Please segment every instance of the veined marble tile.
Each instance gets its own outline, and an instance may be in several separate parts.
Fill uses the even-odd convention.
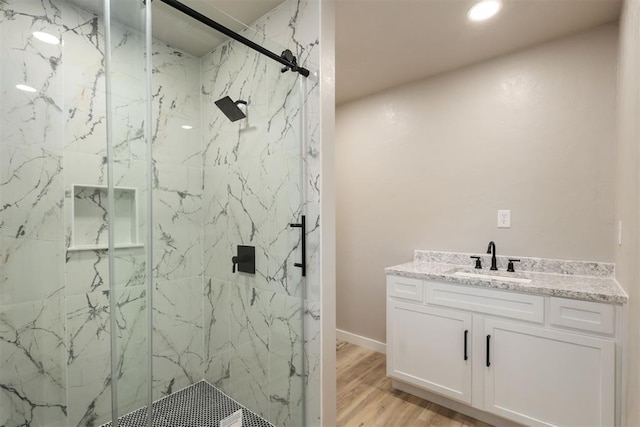
[[[112,133],[113,157],[116,162],[120,161],[124,163],[131,161],[138,161],[144,165],[145,172],[147,160],[145,134],[146,104],[145,93],[135,98],[133,93],[130,93],[125,96],[121,95],[112,95],[112,106],[110,114],[113,120]],[[139,81],[137,85],[142,85],[144,81]]]
[[[154,307],[153,343],[154,349],[154,365],[153,376],[155,399],[162,397],[196,382],[203,378],[203,286],[201,277],[172,281],[159,281],[155,284]]]
[[[234,228],[245,244],[252,242],[262,242],[261,235],[265,233],[269,208],[272,202],[272,198],[266,191],[263,168],[259,158],[252,158],[229,166],[227,174],[227,180],[219,183],[228,189],[230,227]]]
[[[66,2],[63,5],[63,19],[65,30],[63,35],[64,45],[64,60],[62,66],[65,85],[64,101],[65,105],[65,149],[90,154],[106,155],[106,107],[104,57],[104,29],[102,20],[96,15],[77,8]]]
[[[117,317],[116,322],[118,329],[116,348],[118,372],[117,386],[118,398],[118,415],[120,416],[144,406],[148,400],[148,384],[150,371],[148,365],[149,361],[148,336],[149,326],[147,320],[147,301],[146,286],[129,287],[116,290]]]
[[[250,245],[256,247],[256,274],[251,277],[255,286],[265,288],[267,283],[268,252],[266,250],[269,236],[268,211],[271,200],[264,196],[262,176],[260,162],[256,159],[254,163],[226,165],[210,168],[205,168],[204,207],[205,214],[204,231],[205,250],[204,252],[205,274],[210,277],[225,281],[233,281],[238,276],[232,273],[231,259],[237,252],[237,245]],[[208,183],[216,183],[209,187]]]
[[[92,185],[107,185],[107,162],[105,156],[65,151],[64,156],[65,191],[70,191],[71,184]],[[114,186],[135,187],[141,191],[145,189],[147,184],[146,175],[146,162],[142,160],[128,159],[126,160],[115,160],[113,164],[114,178]]]
[[[242,284],[236,284],[230,288],[230,378],[223,390],[236,400],[240,401],[255,412],[267,418],[269,411],[269,394],[268,387],[263,386],[268,383],[269,373],[269,327],[274,322],[270,306],[274,293],[264,291]]]
[[[205,375],[204,379],[211,383],[231,397],[231,395],[225,390],[229,390],[229,385],[232,381],[231,370],[231,361],[232,355],[231,351],[222,351],[224,352],[215,353],[215,355],[207,360]]]
[[[230,360],[228,365],[229,369],[229,379],[224,386],[223,391],[231,397],[244,405],[251,410],[265,418],[269,416],[269,402],[268,387],[264,387],[268,380],[268,365],[269,351],[255,342],[251,342],[241,344],[233,345],[228,354]]]
[[[301,90],[300,80],[302,77],[290,73],[278,74],[271,89],[271,93],[269,97],[267,125],[266,141],[269,147],[268,154],[284,152],[301,155],[302,151],[302,130],[303,94]]]
[[[291,228],[288,224],[300,222],[302,213],[302,191],[301,162],[300,157],[279,153],[268,156],[264,161],[264,179],[269,189],[267,193],[271,195],[271,205],[269,211],[268,269],[269,289],[275,292],[299,296],[303,295],[301,270],[293,265],[296,263],[300,263],[302,259],[301,248],[301,228]]]
[[[227,43],[202,59],[202,93],[203,137],[206,166],[236,162],[243,158],[257,156],[268,148],[265,136],[269,132],[267,118],[269,113],[267,110],[269,93],[268,88],[272,83],[272,77],[278,67],[268,63],[256,53],[237,43]],[[231,123],[216,106],[214,102],[227,94],[235,101],[242,99],[249,105],[240,107],[247,114],[247,118]],[[272,72],[267,72],[269,65],[274,66]]]
[[[57,241],[62,241],[64,236],[61,226],[63,219],[63,202],[64,196],[62,170],[62,157],[60,152],[51,151],[45,148],[28,146],[18,147],[0,144],[0,212],[1,234],[10,237]]]
[[[171,111],[183,114],[190,115],[200,110],[200,59],[185,52],[179,50],[160,41],[154,40],[152,48],[153,50],[153,82],[154,86],[163,88],[163,93],[169,95],[171,100],[176,100],[175,106],[172,106]]]
[[[68,151],[64,151],[64,178],[65,182],[64,186],[67,197],[71,197],[71,188],[72,184],[89,185],[107,185],[107,159],[104,155],[80,153]]]
[[[269,368],[269,395],[270,405],[269,420],[276,425],[294,427],[304,425],[303,418],[303,389],[305,385],[303,343],[303,320],[304,308],[302,298],[276,294],[271,303],[273,318],[269,334],[270,343]]]
[[[156,277],[161,280],[172,280],[198,276],[202,275],[203,267],[202,262],[202,221],[203,217],[202,200],[202,177],[201,170],[172,165],[156,164],[155,170],[154,199],[154,272]]]
[[[140,2],[121,2],[116,6],[123,12],[134,14],[139,14],[138,27],[124,26],[115,20],[111,20],[111,71],[112,81],[111,92],[119,98],[133,100],[146,97],[146,84],[147,78],[146,71],[146,48],[144,16],[144,4]]]
[[[68,395],[68,416],[70,425],[98,426],[110,420],[111,413],[110,386],[111,380],[110,357],[110,313],[108,292],[95,292],[90,294],[69,296],[67,302],[68,357],[67,361]],[[147,357],[146,292],[145,285],[116,290],[116,316],[117,328],[116,350],[118,371],[118,393],[128,405],[129,410],[144,405],[147,399],[145,382],[147,374],[146,363]]]
[[[232,285],[228,283],[205,277],[203,308],[204,340],[204,377],[211,382],[220,380],[214,372],[210,372],[213,366],[221,366],[215,363],[215,359],[222,353],[230,350],[230,298],[229,293]]]
[[[244,47],[232,42],[217,49],[202,60],[203,68],[202,74],[203,114],[205,165],[210,166],[235,162],[252,156],[263,156],[284,148],[284,142],[292,140],[288,137],[292,130],[300,130],[299,111],[300,97],[292,96],[289,92],[294,90],[291,85],[295,86],[295,76],[281,73],[278,64],[253,52],[246,51]],[[232,123],[216,108],[214,101],[228,94],[234,100],[243,99],[249,103],[246,107],[242,106],[248,118]],[[228,74],[239,75],[230,83],[223,78]],[[299,148],[299,139],[294,139],[293,146]],[[291,120],[285,115],[292,113]],[[286,109],[291,104],[295,109]]]
[[[306,298],[313,301],[320,301],[321,283],[320,279],[321,271],[321,258],[320,243],[321,239],[320,230],[320,204],[316,202],[310,202],[305,205],[307,228],[307,246],[306,250],[307,262],[307,274],[305,278]]]
[[[208,95],[215,97],[214,101],[228,94],[234,100],[241,99],[258,104],[266,104],[266,92],[262,91],[268,83],[269,77],[265,71],[270,67],[279,72],[280,65],[273,61],[269,60],[246,46],[234,41],[230,41],[220,46],[209,54],[201,58],[202,81],[201,82],[203,95]],[[212,110],[218,108],[206,102],[202,105],[206,108],[211,105]]]
[[[107,250],[93,250],[91,251],[68,251],[66,258],[66,282],[65,291],[66,295],[76,295],[108,290],[109,283],[108,254]],[[146,276],[145,264],[146,260],[145,248],[133,248],[131,249],[117,249],[114,256],[115,266],[115,284],[119,288],[144,285]]]
[[[298,62],[309,68],[319,64],[319,14],[320,2],[316,0],[285,1],[276,12],[268,14],[258,20],[254,25],[262,30],[267,37],[275,42],[288,46],[298,58]]]
[[[218,124],[227,118],[219,116],[211,119],[212,121],[208,124],[203,121],[201,124],[201,132],[203,163],[205,167],[213,167],[227,164],[236,161],[237,157],[235,153],[229,150],[223,145],[216,142],[223,138],[231,138],[238,141],[239,136],[232,131],[222,130]]]
[[[0,425],[5,426],[66,426],[66,415],[67,411],[66,394],[64,327],[61,292],[57,291],[44,300],[14,305],[0,305]]]
[[[64,244],[60,242],[28,239],[17,239],[6,237],[0,237],[0,247],[3,253],[0,261],[2,276],[0,280],[0,305],[6,305],[32,301],[40,301],[61,290],[64,285]]]
[[[2,79],[0,83],[0,135],[3,144],[18,146],[34,146],[45,147],[51,150],[61,150],[63,130],[62,88],[62,74],[59,68],[62,58],[61,46],[52,46],[35,39],[32,34],[33,31],[46,30],[59,35],[61,23],[60,2],[48,0],[44,2],[22,1],[9,1],[2,4],[2,24],[0,28],[2,67]],[[24,84],[36,90],[32,93],[16,89],[16,84]]]
[[[313,301],[320,301],[321,284],[320,280],[321,260],[320,243],[321,239],[320,228],[321,169],[320,156],[320,140],[319,113],[314,112],[310,113],[307,109],[308,119],[308,138],[305,148],[306,155],[304,156],[305,196],[304,210],[307,218],[307,257],[306,298]],[[320,103],[317,99],[318,89],[316,85],[309,95],[309,104],[313,106]]]
[[[321,414],[321,365],[322,347],[321,345],[320,302],[312,300],[305,300],[304,324],[305,332],[304,331],[305,387],[306,404],[305,407],[305,425],[310,426],[320,426]]]
[[[200,124],[199,112],[189,115],[173,113],[166,113],[162,111],[165,102],[172,101],[167,99],[159,99],[155,98],[153,104],[161,104],[154,107],[154,112],[157,116],[156,125],[154,129],[153,152],[154,161],[158,164],[164,164],[181,165],[187,167],[201,167],[202,163]],[[184,129],[183,126],[191,126],[192,128]],[[157,97],[163,97],[160,93]]]
[[[153,104],[154,118],[153,129],[154,158],[155,162],[194,167],[202,167],[200,111],[200,60],[156,41],[153,46],[153,63],[154,67],[153,82]],[[192,126],[192,129],[185,129],[181,126]]]

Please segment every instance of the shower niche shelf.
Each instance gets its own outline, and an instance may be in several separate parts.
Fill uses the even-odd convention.
[[[108,198],[107,186],[72,184],[71,218],[71,243],[67,250],[72,251],[108,249]],[[124,187],[114,187],[114,210],[113,214],[114,248],[132,248],[143,247],[138,238],[138,192],[136,188]]]

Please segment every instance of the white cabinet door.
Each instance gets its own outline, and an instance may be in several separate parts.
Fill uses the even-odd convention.
[[[450,310],[437,309],[416,304],[400,302],[388,299],[387,372],[389,376],[466,403],[471,402],[471,315]]]
[[[528,425],[553,426],[614,426],[615,370],[615,350],[613,341],[539,328],[502,321],[487,319],[485,323],[485,334],[490,337],[488,341],[488,359],[486,353],[482,358],[485,371],[485,410]]]

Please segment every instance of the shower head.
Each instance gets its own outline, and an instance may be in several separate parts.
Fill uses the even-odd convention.
[[[246,106],[247,102],[243,100],[239,100],[234,102],[228,95],[214,102],[218,108],[228,117],[230,121],[234,122],[241,119],[245,118],[246,114],[238,107],[238,104],[242,104]]]

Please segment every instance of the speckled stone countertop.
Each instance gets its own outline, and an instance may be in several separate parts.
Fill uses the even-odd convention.
[[[440,280],[455,283],[490,288],[502,289],[528,293],[618,304],[627,303],[628,297],[614,277],[614,264],[606,263],[559,260],[538,258],[497,256],[498,271],[489,271],[490,255],[424,251],[414,251],[414,261],[386,268],[386,274],[423,279]],[[474,278],[457,276],[457,272],[525,279],[531,279],[530,283],[519,283],[492,278]],[[506,268],[509,257],[520,259],[521,263],[515,263],[515,273],[506,272]],[[482,271],[474,268],[474,262],[469,256],[481,256],[483,267]]]

